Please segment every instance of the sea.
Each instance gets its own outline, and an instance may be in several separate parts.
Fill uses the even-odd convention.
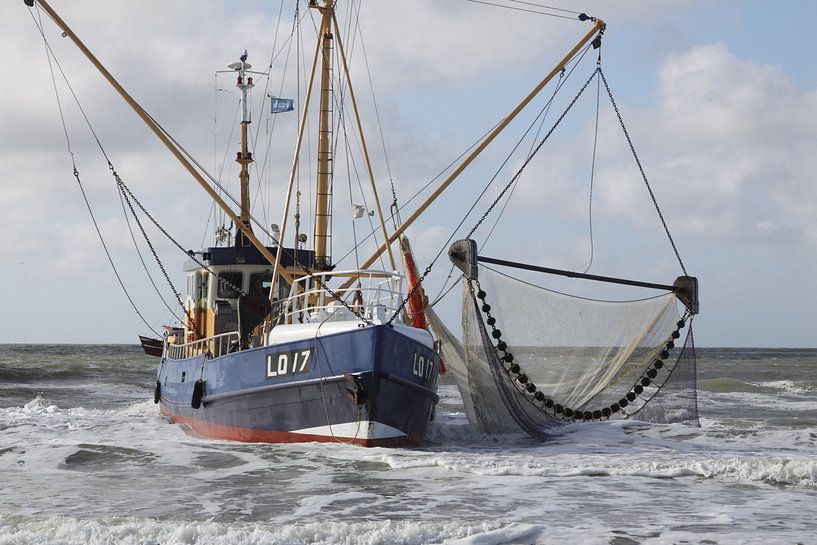
[[[445,377],[439,389],[441,398],[426,446],[414,449],[363,448],[341,444],[246,444],[194,438],[159,415],[152,398],[157,360],[141,354],[139,347],[88,345],[0,345],[0,545],[47,544],[209,545],[338,544],[573,544],[817,544],[817,349],[698,349],[700,426],[627,421],[573,424],[545,443],[520,435],[490,436],[479,433],[467,422],[457,387]]]

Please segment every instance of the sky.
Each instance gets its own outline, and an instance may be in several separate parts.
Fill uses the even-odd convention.
[[[817,9],[813,2],[701,1],[656,2],[645,0],[566,2],[548,1],[548,5],[586,12],[607,21],[601,56],[603,69],[684,264],[700,282],[701,313],[694,324],[699,346],[817,347],[817,68],[810,36]],[[365,1],[338,8],[342,27],[355,29],[345,40],[379,193],[388,208],[391,177],[406,216],[418,201],[409,199],[507,113],[588,29],[587,23],[460,0]],[[237,99],[230,76],[213,76],[247,49],[256,70],[272,67],[270,79],[259,77],[253,95],[254,215],[265,224],[278,223],[295,140],[296,114],[264,115],[264,92],[298,99],[315,39],[314,20],[301,2],[301,34],[292,34],[295,1],[106,2],[53,0],[53,6],[142,106],[235,195],[237,133],[231,132]],[[36,13],[17,0],[0,4],[0,69],[5,77],[0,96],[0,250],[6,312],[0,313],[0,343],[130,343],[150,332],[128,304],[106,258],[76,184]],[[522,175],[495,230],[488,236],[495,214],[474,235],[487,256],[582,271],[592,262],[590,272],[669,284],[681,272],[609,102],[601,91],[592,202],[590,190],[597,89],[594,81]],[[211,201],[53,24],[44,20],[46,38],[118,173],[156,218],[187,248],[198,249],[212,241]],[[421,269],[434,262],[426,287],[433,296],[443,287],[451,270],[443,251],[450,236],[462,237],[521,165],[520,151],[499,168],[554,91],[551,84],[408,232]],[[114,181],[56,66],[58,92],[74,157],[92,209],[124,282],[149,324],[156,328],[172,318],[152,287],[135,252]],[[336,218],[351,218],[349,207],[365,198],[358,185],[367,183],[359,157],[336,165]],[[596,67],[596,52],[589,52],[558,92],[543,126],[546,132]],[[175,285],[184,289],[183,255],[153,230],[150,234]],[[350,239],[370,230],[363,217],[354,227],[337,225],[333,238],[336,259],[348,252]],[[308,183],[315,171],[306,158],[315,146],[307,145],[298,178],[304,185],[304,209],[311,207]],[[437,306],[450,326],[457,327],[457,289]],[[172,295],[143,244],[145,261],[164,299],[173,307]],[[457,225],[494,173],[497,179],[458,230]],[[534,141],[531,132],[518,149],[528,151]],[[341,264],[354,267],[354,251]]]

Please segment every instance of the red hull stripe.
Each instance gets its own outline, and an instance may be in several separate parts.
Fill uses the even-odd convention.
[[[222,425],[191,418],[181,415],[173,414],[162,408],[160,412],[169,417],[172,423],[182,425],[186,432],[197,437],[229,440],[242,442],[267,443],[334,442],[338,443],[353,444],[366,447],[404,447],[417,446],[417,442],[412,440],[408,437],[400,437],[373,439],[338,437],[253,429]]]

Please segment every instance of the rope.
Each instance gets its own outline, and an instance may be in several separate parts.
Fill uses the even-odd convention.
[[[598,136],[600,102],[600,79],[596,80],[597,86],[595,118],[594,132],[593,149],[591,164],[589,196],[588,212],[590,247],[590,258],[587,266],[583,272],[587,273],[592,266],[594,255],[594,239],[593,232],[592,209],[594,181]],[[601,49],[599,49],[599,54],[596,66],[600,66],[601,60]]]
[[[624,123],[618,107],[613,97],[612,93],[605,76],[600,66],[596,69],[600,75],[605,87],[631,151],[653,203],[672,248],[684,274],[688,276],[688,274],[666,222],[641,163],[638,157],[628,131]]]
[[[591,46],[589,43],[584,49],[565,76],[565,71],[561,71],[554,93],[546,104],[542,114],[540,111],[541,120],[540,125],[534,138],[534,142],[538,139],[545,121],[550,111],[550,109],[557,93],[570,77],[581,62]],[[482,243],[483,249],[487,244],[505,211],[515,190],[519,183],[519,179],[514,183],[502,207],[499,212],[495,221]],[[529,154],[533,151],[534,143],[532,142],[528,152]]]

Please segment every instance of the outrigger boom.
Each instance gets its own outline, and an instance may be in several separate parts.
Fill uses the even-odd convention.
[[[241,219],[218,194],[191,163],[187,159],[156,122],[142,107],[119,83],[48,3],[47,0],[36,0],[36,1],[55,23],[88,59],[157,137],[200,185],[241,231],[242,233],[270,264],[275,264],[275,257],[254,234],[248,224],[244,224]],[[281,269],[280,273],[289,283],[293,280],[291,274]],[[30,7],[34,6],[35,0],[24,0],[25,4]]]
[[[494,139],[530,102],[553,78],[562,71],[565,67],[585,45],[595,38],[601,36],[606,28],[606,24],[603,20],[595,18],[587,18],[593,21],[593,26],[565,56],[553,68],[513,110],[502,119],[494,128],[417,209],[397,227],[390,237],[362,264],[363,268],[369,267],[383,252],[392,243],[400,237],[405,231],[451,184]],[[349,287],[347,282],[343,287]]]

